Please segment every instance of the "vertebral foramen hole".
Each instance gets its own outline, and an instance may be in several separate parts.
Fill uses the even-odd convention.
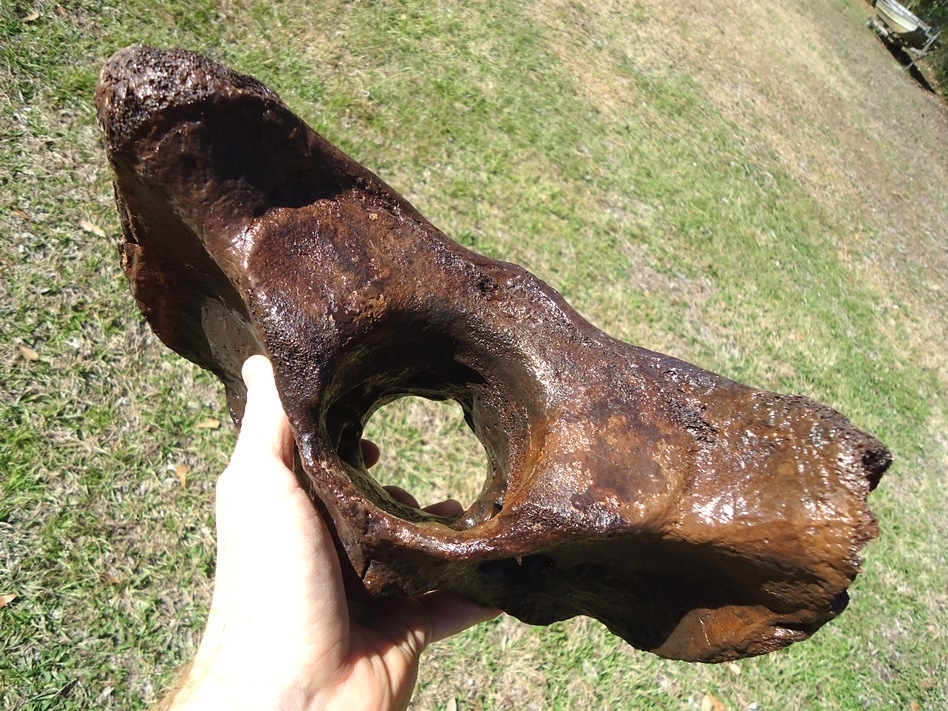
[[[486,469],[486,452],[464,420],[463,412],[459,404],[453,401],[435,401],[407,395],[378,410],[366,425],[363,437],[375,443],[381,451],[379,462],[369,472],[382,485],[395,485],[411,493],[422,508],[448,499],[458,499],[466,510],[473,502],[483,487]]]

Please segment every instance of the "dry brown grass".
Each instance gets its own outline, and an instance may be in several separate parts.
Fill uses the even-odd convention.
[[[578,3],[559,0],[537,3],[534,13],[558,58],[573,72],[577,86],[613,123],[642,110],[642,91],[620,64],[627,63],[642,75],[690,77],[739,132],[749,161],[771,162],[772,158],[817,200],[832,218],[844,222],[851,239],[836,246],[845,263],[874,294],[879,305],[880,331],[892,335],[895,347],[911,349],[910,359],[936,371],[943,385],[948,385],[944,345],[948,340],[948,248],[948,208],[943,187],[948,183],[945,136],[948,107],[943,100],[920,89],[861,24],[868,6],[843,3],[723,3],[704,0]],[[892,328],[891,309],[908,309],[913,326],[907,329]],[[699,302],[706,300],[708,291],[699,284],[684,288]],[[632,264],[643,264],[643,283],[649,282],[648,257],[636,254]],[[912,264],[926,264],[921,280],[912,279]],[[637,212],[629,219],[649,227],[648,213]],[[681,285],[665,284],[664,293],[676,292]],[[861,207],[860,213],[847,213],[854,205]]]

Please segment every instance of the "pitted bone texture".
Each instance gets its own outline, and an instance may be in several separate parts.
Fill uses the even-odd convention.
[[[578,615],[591,615],[636,647],[670,658],[715,662],[769,652],[805,638],[842,611],[860,563],[858,551],[878,530],[865,499],[891,461],[886,448],[838,413],[806,398],[759,391],[664,355],[616,341],[586,322],[558,293],[521,267],[480,256],[448,239],[390,187],[306,126],[266,87],[196,54],[134,46],[116,53],[103,69],[96,96],[124,232],[121,250],[124,268],[142,312],[165,344],[222,379],[235,422],[242,416],[245,394],[239,371],[244,358],[258,352],[271,357],[283,402],[298,440],[303,483],[335,529],[351,596],[450,590],[502,609],[529,623],[544,624]],[[358,447],[364,424],[378,408],[403,395],[456,400],[487,454],[489,474],[479,499],[458,518],[440,518],[397,503],[368,475]]]

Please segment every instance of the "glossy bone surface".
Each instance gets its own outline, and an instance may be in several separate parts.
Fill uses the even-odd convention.
[[[161,339],[179,354],[212,371],[223,381],[235,421],[243,412],[242,360],[257,352],[273,361],[281,397],[297,437],[304,485],[334,526],[351,595],[413,594],[437,588],[455,591],[537,625],[588,614],[638,648],[681,660],[718,661],[769,652],[807,637],[842,610],[860,563],[858,551],[877,531],[865,498],[890,462],[886,448],[833,410],[808,399],[757,390],[664,355],[616,341],[586,322],[553,289],[519,266],[485,258],[452,242],[385,183],[315,133],[262,84],[193,53],[136,46],[117,52],[103,69],[96,96],[123,227],[122,262],[139,306]],[[490,470],[479,498],[458,518],[437,518],[393,501],[367,473],[358,447],[363,426],[376,409],[403,395],[456,400],[486,452]]]

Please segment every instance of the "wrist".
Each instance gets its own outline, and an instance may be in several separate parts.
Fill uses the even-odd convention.
[[[210,710],[243,711],[302,711],[313,707],[299,686],[275,683],[252,673],[236,675],[219,675],[212,671],[198,671],[192,668],[154,711],[206,711]]]

